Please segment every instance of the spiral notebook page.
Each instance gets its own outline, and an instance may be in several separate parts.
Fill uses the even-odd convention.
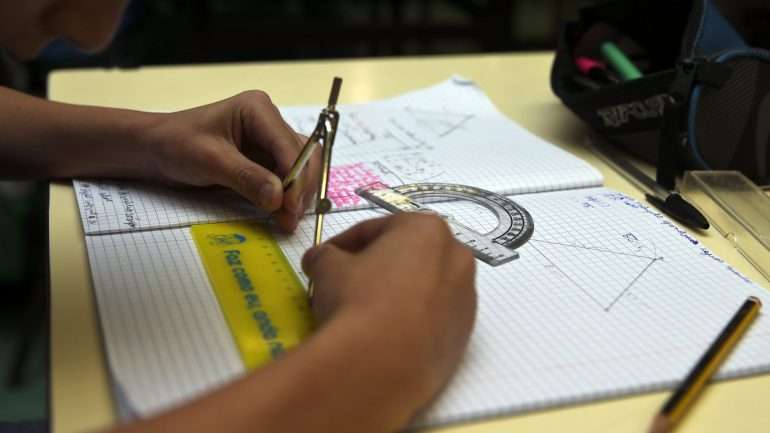
[[[477,322],[461,368],[438,399],[412,425],[429,426],[595,400],[666,388],[680,380],[748,295],[758,296],[768,305],[766,292],[740,275],[663,216],[621,194],[602,188],[515,196],[515,200],[529,210],[535,222],[534,237],[520,249],[521,258],[494,269],[478,261],[477,273],[478,305]],[[193,247],[188,228],[86,237],[110,367],[123,396],[140,416],[192,397],[242,372],[233,360],[232,341]],[[770,322],[763,313],[719,373],[724,378],[770,371]],[[458,202],[434,204],[469,226],[482,230],[493,224],[485,209]],[[278,240],[295,269],[312,238],[313,218],[303,219],[295,236]],[[362,220],[383,214],[372,209],[329,214],[325,226],[326,239]],[[155,343],[175,340],[185,351]]]
[[[234,192],[220,188],[203,189],[199,188],[177,188],[156,184],[140,182],[106,181],[93,181],[77,180],[73,182],[83,226],[86,234],[99,234],[138,231],[156,228],[169,228],[187,226],[193,223],[211,223],[237,220],[266,218],[266,213],[259,210]]]
[[[521,258],[497,268],[478,262],[477,286],[479,295],[477,322],[464,362],[448,388],[414,425],[428,426],[557,406],[667,388],[681,380],[749,294],[758,296],[768,305],[767,291],[747,280],[658,213],[619,193],[604,188],[517,196],[513,198],[530,211],[536,224],[533,238],[519,250]],[[724,378],[770,371],[770,321],[764,313],[719,373]],[[300,235],[283,240],[283,247],[298,272],[301,255],[312,240],[313,224],[306,220],[299,228]],[[325,239],[359,221],[377,215],[376,210],[330,214],[325,225]],[[446,202],[437,206],[469,226],[478,228],[487,211],[478,207]]]
[[[126,416],[147,416],[194,397],[242,374],[245,370],[189,232],[186,228],[147,231],[110,235],[85,236],[109,367],[115,388],[120,391],[121,411]]]
[[[334,162],[330,172],[328,195],[336,211],[366,207],[366,203],[354,193],[356,188],[376,181],[393,186],[419,182],[445,182],[466,184],[504,194],[536,192],[601,186],[602,178],[599,172],[578,158],[530,133],[498,112],[483,92],[471,82],[455,77],[437,85],[385,101],[340,107],[341,118],[334,148]],[[74,181],[85,233],[107,233],[181,226],[188,224],[254,218],[255,210],[242,199],[227,191],[195,191],[158,187],[140,183],[107,181]],[[297,131],[309,134],[316,124],[320,107],[296,107],[282,109],[283,116]]]

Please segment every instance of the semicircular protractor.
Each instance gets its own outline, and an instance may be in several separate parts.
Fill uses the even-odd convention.
[[[404,212],[431,212],[442,216],[446,220],[457,239],[469,247],[477,258],[493,266],[497,266],[518,258],[518,254],[515,250],[529,240],[534,230],[534,223],[528,211],[512,200],[499,194],[471,186],[443,183],[419,183],[403,185],[391,188],[381,183],[377,183],[357,189],[356,193],[368,201],[393,213]],[[462,223],[452,215],[440,213],[429,207],[426,203],[444,201],[468,201],[486,208],[497,218],[497,225],[490,231],[483,233]]]

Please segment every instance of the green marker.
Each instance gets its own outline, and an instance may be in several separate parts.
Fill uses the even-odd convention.
[[[601,45],[601,51],[605,59],[618,73],[623,81],[628,81],[641,78],[643,75],[636,66],[632,63],[621,49],[615,44],[615,43],[607,41]]]

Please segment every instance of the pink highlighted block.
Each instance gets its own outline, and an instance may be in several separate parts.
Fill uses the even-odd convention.
[[[363,200],[355,192],[356,189],[363,186],[382,181],[380,177],[370,169],[362,162],[336,166],[330,168],[327,196],[333,203],[336,207],[341,208],[354,206],[359,204]]]

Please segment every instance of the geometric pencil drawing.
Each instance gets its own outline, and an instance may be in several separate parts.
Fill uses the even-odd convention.
[[[571,244],[535,239],[531,239],[529,245],[545,259],[547,268],[559,273],[605,311],[609,312],[644,276],[655,264],[664,258],[642,253],[616,251],[598,247]],[[570,260],[558,260],[566,255]]]
[[[474,117],[473,115],[440,111],[423,110],[406,107],[405,109],[417,123],[433,132],[439,137],[445,137],[461,127],[468,121]]]

